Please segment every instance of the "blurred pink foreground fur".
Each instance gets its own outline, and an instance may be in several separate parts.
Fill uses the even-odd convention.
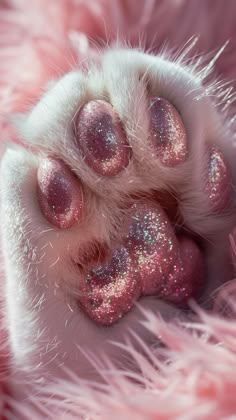
[[[27,111],[39,98],[47,82],[61,76],[74,67],[83,67],[104,48],[119,44],[137,47],[156,53],[168,50],[174,57],[177,52],[186,48],[190,39],[196,35],[198,39],[189,52],[189,58],[202,54],[205,66],[224,45],[224,50],[216,61],[210,78],[230,82],[227,93],[230,104],[229,119],[235,114],[234,91],[236,84],[236,4],[234,0],[161,0],[157,1],[107,0],[86,1],[72,0],[8,0],[2,0],[0,8],[0,123],[1,141],[10,138],[16,140],[13,132],[8,123],[8,114]],[[0,398],[0,417],[5,407],[4,417],[11,419],[9,406],[15,408],[19,419],[39,419],[43,418],[70,419],[80,418],[110,420],[121,419],[231,419],[236,415],[236,297],[236,285],[233,280],[220,290],[216,300],[214,313],[207,313],[194,306],[198,321],[194,324],[167,323],[147,313],[146,327],[165,345],[154,352],[144,346],[145,356],[138,353],[132,346],[127,350],[141,369],[139,374],[119,371],[112,368],[112,361],[108,361],[106,369],[102,367],[107,384],[99,385],[82,382],[72,376],[70,383],[59,382],[45,392],[45,396],[32,396],[32,412],[22,404],[17,408],[6,391],[7,377],[7,353],[4,338],[6,334],[3,328],[0,335],[2,351],[0,362],[0,377],[3,383]],[[235,254],[234,235],[233,231],[231,236],[233,260]]]

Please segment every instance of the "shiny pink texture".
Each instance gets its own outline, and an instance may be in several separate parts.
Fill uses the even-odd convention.
[[[150,141],[153,147],[155,155],[161,162],[164,165],[170,167],[176,166],[184,161],[187,155],[187,138],[185,128],[179,113],[173,105],[167,100],[161,97],[154,97],[149,99],[150,125]]]
[[[131,153],[131,149],[127,141],[125,132],[119,119],[111,104],[102,100],[93,100],[84,105],[79,114],[77,125],[76,139],[80,152],[89,166],[98,174],[104,176],[113,176],[120,172],[124,168],[128,165]]]
[[[101,266],[92,270],[81,280],[80,287],[82,294],[80,301],[80,305],[92,320],[99,324],[108,326],[111,325],[122,317],[126,313],[130,310],[134,303],[139,298],[141,291],[141,284],[128,251],[125,247],[121,247],[115,251],[111,259],[103,266]]]
[[[176,304],[185,305],[190,297],[197,298],[200,296],[204,285],[203,283],[204,275],[204,265],[202,253],[194,241],[188,237],[183,235],[178,238],[178,255],[176,263],[168,275],[166,283],[163,288],[160,297]]]
[[[71,227],[75,222],[81,219],[83,210],[83,195],[82,186],[79,180],[61,160],[51,158],[49,159],[43,159],[40,163],[37,174],[38,184],[37,192],[39,205],[43,214],[50,224],[62,229]]]
[[[155,295],[166,300],[180,305],[185,304],[190,297],[195,297],[202,285],[204,271],[202,255],[194,241],[183,235],[178,239],[166,214],[159,205],[149,202],[143,202],[133,205],[130,211],[130,217],[127,223],[122,245],[114,252],[112,258],[105,264],[88,271],[80,283],[80,305],[92,320],[101,325],[111,325],[118,320],[131,309],[135,301],[142,296]]]
[[[223,153],[215,145],[210,148],[208,164],[208,168],[207,181],[205,190],[209,198],[211,206],[213,210],[220,210],[224,209],[229,201],[230,196],[232,191],[231,184],[231,175]]]
[[[171,224],[168,219],[166,214],[159,205],[149,202],[141,204],[134,204],[132,208],[133,213],[129,221],[128,234],[125,240],[125,245],[128,249],[135,267],[138,267],[138,274],[141,279],[143,294],[145,295],[160,294],[167,278],[178,258],[178,244]]]
[[[133,213],[129,227],[129,231],[126,243],[127,249],[129,249],[134,265],[138,268],[138,272],[141,279],[142,287],[142,295],[156,295],[169,301],[183,304],[199,290],[202,283],[203,273],[203,261],[201,253],[194,241],[186,236],[176,237],[174,230],[166,214],[159,205],[149,203],[145,203],[141,205],[133,205],[134,215]]]

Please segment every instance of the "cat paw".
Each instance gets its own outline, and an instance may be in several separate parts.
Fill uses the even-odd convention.
[[[149,302],[149,297],[153,297],[151,308],[171,308],[186,309],[190,298],[204,299],[224,281],[229,280],[232,274],[228,268],[229,248],[228,236],[235,222],[232,171],[229,164],[224,129],[219,116],[209,98],[201,94],[203,87],[188,69],[159,57],[154,57],[133,51],[112,51],[105,54],[100,68],[92,67],[88,75],[75,71],[62,78],[38,103],[22,124],[21,134],[29,150],[17,149],[7,151],[2,163],[2,224],[5,266],[7,278],[8,302],[12,331],[19,327],[30,336],[34,323],[47,326],[49,316],[52,332],[60,322],[69,325],[68,306],[74,315],[70,325],[87,323],[94,333],[94,325],[115,327],[136,311],[136,303]],[[72,329],[68,326],[62,338],[68,337]],[[18,303],[13,307],[14,297]]]

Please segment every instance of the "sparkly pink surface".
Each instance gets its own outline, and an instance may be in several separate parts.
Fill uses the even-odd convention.
[[[122,244],[113,254],[112,258],[105,264],[88,271],[84,276],[80,284],[80,291],[82,295],[79,301],[82,308],[92,320],[101,325],[111,325],[118,320],[131,309],[137,299],[143,296],[154,295],[177,304],[186,304],[190,297],[196,297],[202,284],[204,272],[203,259],[200,251],[194,241],[184,236],[177,238],[170,222],[166,214],[158,204],[148,202],[133,204],[127,231]]]
[[[210,150],[209,154],[208,171],[207,181],[206,188],[206,192],[209,197],[210,203],[213,209],[219,211],[223,209],[227,204],[230,198],[232,193],[231,182],[231,177],[229,169],[227,163],[223,154],[214,144]]]
[[[37,192],[39,204],[42,212],[45,217],[50,223],[59,228],[68,228],[81,218],[83,209],[83,195],[81,183],[78,179],[62,161],[54,159],[43,159],[40,164],[37,175],[38,181],[38,188]]]
[[[155,156],[166,166],[171,167],[179,164],[183,162],[187,155],[187,138],[184,126],[180,116],[175,107],[167,100],[161,97],[154,97],[149,99],[150,109],[150,127],[151,131],[150,138],[151,143],[155,152]]]
[[[125,133],[121,123],[112,105],[102,100],[95,101],[91,101],[84,105],[79,114],[76,137],[80,151],[86,162],[97,174],[104,176],[111,176],[115,175],[128,165],[131,150],[127,142]]]

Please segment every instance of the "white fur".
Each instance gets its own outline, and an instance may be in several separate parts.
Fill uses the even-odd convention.
[[[105,356],[110,360],[125,363],[120,349],[113,345],[111,341],[124,342],[131,330],[148,342],[152,338],[139,321],[144,317],[137,306],[116,324],[108,328],[96,326],[81,312],[76,303],[75,294],[78,287],[79,278],[76,266],[73,262],[78,258],[83,247],[95,240],[110,242],[120,224],[122,211],[118,204],[129,199],[129,194],[139,191],[148,192],[154,189],[163,189],[175,192],[187,227],[206,238],[207,294],[221,284],[222,280],[230,280],[232,274],[227,268],[228,235],[235,222],[234,205],[221,215],[213,214],[203,191],[203,180],[207,170],[207,145],[217,144],[228,158],[227,139],[228,133],[225,129],[220,115],[211,101],[205,94],[200,77],[191,69],[160,56],[156,57],[133,50],[110,50],[103,55],[99,66],[93,65],[86,75],[77,70],[66,75],[46,93],[21,124],[21,134],[24,140],[35,147],[36,153],[17,147],[9,148],[5,153],[1,167],[1,225],[3,240],[4,263],[6,275],[6,305],[10,344],[19,381],[33,379],[42,385],[55,376],[66,377],[67,371],[63,368],[70,369],[80,377],[94,379],[98,376],[86,355],[90,352],[99,358]],[[73,128],[80,108],[87,101],[98,98],[107,100],[112,104],[122,121],[133,150],[133,157],[128,167],[121,173],[109,179],[98,177],[79,156],[73,136]],[[52,155],[63,159],[83,182],[85,193],[86,214],[81,223],[66,230],[59,230],[46,221],[38,205],[36,194],[36,176],[39,160],[46,155]],[[189,154],[185,163],[174,168],[164,168],[152,157],[148,139],[148,114],[147,95],[164,97],[174,104],[181,114],[187,133]],[[175,308],[155,298],[142,298],[140,306],[161,314],[166,319],[182,316]],[[14,398],[21,400],[27,392],[27,388],[17,387],[12,391]]]

